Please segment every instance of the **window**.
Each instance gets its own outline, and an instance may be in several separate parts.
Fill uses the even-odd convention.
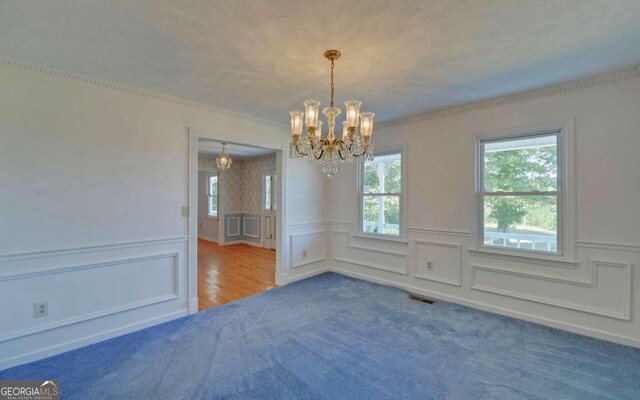
[[[480,241],[481,246],[510,250],[535,252],[553,255],[562,255],[561,241],[561,221],[562,199],[559,195],[562,191],[562,157],[559,156],[561,146],[562,130],[532,134],[519,135],[479,140],[478,184]]]
[[[207,177],[207,215],[210,217],[218,217],[218,175],[212,175]]]
[[[401,151],[376,153],[372,161],[365,161],[361,163],[360,180],[360,233],[393,236],[400,237],[402,230],[402,198],[403,186],[402,179],[403,171]]]
[[[267,173],[264,175],[263,190],[264,188],[263,199],[263,206],[265,210],[270,209],[276,209],[276,198],[277,190],[276,192],[277,184],[277,176],[274,174]]]

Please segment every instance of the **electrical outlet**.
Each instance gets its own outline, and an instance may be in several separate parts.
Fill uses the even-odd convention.
[[[33,303],[34,309],[34,318],[39,318],[44,317],[48,315],[48,302],[43,302]]]
[[[182,217],[189,217],[189,207],[187,206],[183,207],[182,208]]]
[[[302,251],[302,255],[304,259],[305,258],[307,257],[307,251],[306,249]]]
[[[432,271],[433,271],[433,263],[430,261],[428,261],[427,264],[427,270]]]

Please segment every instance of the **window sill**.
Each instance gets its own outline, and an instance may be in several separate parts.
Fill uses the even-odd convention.
[[[404,244],[409,244],[409,241],[404,239],[403,237],[397,237],[381,235],[372,235],[360,233],[356,233],[358,234],[352,234],[351,236],[353,237],[365,239],[380,240],[378,241],[392,242]]]
[[[218,220],[218,217],[216,216],[208,216],[208,215],[204,218],[214,220]]]
[[[578,265],[578,261],[559,256],[539,254],[505,251],[483,248],[476,248],[474,249],[468,249],[470,255],[475,256],[493,258],[504,259],[517,262],[539,264],[541,265],[575,269]]]

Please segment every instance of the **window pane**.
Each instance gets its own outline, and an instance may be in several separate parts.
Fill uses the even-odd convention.
[[[484,192],[514,192],[557,191],[558,168],[557,147],[558,136],[554,134],[538,135],[508,140],[483,142],[484,156]]]
[[[371,196],[363,195],[363,222],[362,231],[366,233],[372,233],[399,236],[400,232],[399,228],[400,220],[400,196],[395,195],[383,196]]]
[[[401,153],[383,155],[375,156],[373,161],[366,161],[364,165],[363,188],[363,193],[401,193]]]
[[[484,195],[484,245],[506,248],[514,248],[554,253],[558,253],[557,224],[558,220],[557,207],[557,195],[511,196]]]
[[[267,209],[271,209],[272,190],[271,185],[272,184],[271,175],[265,175],[264,178],[264,208]]]
[[[211,216],[217,216],[217,211],[218,207],[217,200],[217,196],[209,196],[208,199],[208,215]]]
[[[217,196],[218,188],[218,177],[216,176],[210,176],[208,182],[208,195],[211,196]]]

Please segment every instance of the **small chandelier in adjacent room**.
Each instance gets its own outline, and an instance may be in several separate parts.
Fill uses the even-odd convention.
[[[336,174],[340,163],[353,161],[356,157],[361,157],[366,160],[373,160],[373,148],[371,141],[374,113],[370,112],[360,112],[361,101],[348,99],[345,103],[345,120],[342,124],[342,139],[337,139],[334,133],[336,119],[341,113],[341,109],[334,106],[334,62],[340,58],[341,54],[339,50],[328,50],[323,54],[331,63],[331,99],[330,106],[323,109],[323,114],[327,117],[328,132],[326,138],[322,139],[322,121],[318,121],[320,101],[316,100],[304,100],[305,111],[290,111],[292,139],[290,147],[290,157],[295,158],[307,157],[310,162],[317,162],[322,165],[322,170],[330,180]],[[306,136],[302,139],[303,119],[306,126]],[[359,125],[361,134],[356,131]]]
[[[223,171],[229,169],[232,163],[232,161],[231,157],[227,152],[226,154],[225,149],[226,143],[222,143],[223,148],[221,153],[217,155],[216,162],[217,168]]]

